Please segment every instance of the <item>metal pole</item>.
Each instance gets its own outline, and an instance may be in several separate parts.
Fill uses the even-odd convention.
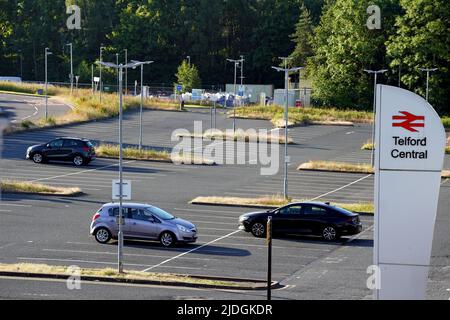
[[[216,129],[216,101],[214,101],[214,124],[213,128]]]
[[[268,263],[267,284],[267,300],[270,301],[271,299],[271,288],[272,280],[271,282],[272,274],[272,218],[273,217],[269,216],[267,222],[267,234],[268,254]]]
[[[20,63],[21,77],[21,81],[23,81],[23,56],[21,52],[20,57]]]
[[[47,68],[48,52],[49,48],[45,48],[45,119],[47,122],[48,114],[48,73]]]
[[[288,132],[288,100],[289,96],[288,85],[289,70],[287,68],[287,60],[285,60],[285,92],[286,96],[285,113],[285,146],[284,167],[284,198],[287,199],[288,197],[288,146],[287,148]]]
[[[91,83],[92,95],[94,95],[94,65],[91,65]]]
[[[116,65],[119,65],[119,55],[120,54],[116,53]],[[117,87],[117,89],[118,93],[121,88],[121,86],[119,84],[119,80],[118,78]],[[117,71],[117,75],[119,75],[119,68]]]
[[[119,95],[119,181],[120,185],[119,190],[119,227],[118,238],[119,242],[118,247],[118,273],[122,273],[123,271],[123,215],[122,217],[123,212],[122,208],[123,188],[123,177],[122,164],[123,160],[122,137],[122,119],[123,121],[122,114],[122,83],[123,71],[122,66],[119,66],[119,90],[120,88]]]
[[[428,69],[427,71],[426,86],[426,101],[428,101],[429,83],[429,75],[430,71]]]
[[[234,92],[233,115],[233,133],[235,133],[236,127],[236,115],[235,111],[236,103],[236,85],[237,67],[237,63],[239,62],[235,62],[234,77]]]
[[[70,46],[70,52],[71,68],[70,74],[71,90],[71,94],[73,94],[73,44],[71,43],[67,44]]]
[[[142,63],[141,68],[141,94],[140,113],[140,129],[139,146],[139,150],[143,149],[142,148],[143,136],[143,114],[143,67],[144,65]]]
[[[375,127],[376,107],[376,92],[377,78],[377,74],[375,71],[374,76],[374,90],[373,109],[373,114],[372,133],[371,142],[372,146],[371,155],[371,167],[374,167],[375,147],[374,143],[375,137]]]
[[[127,67],[125,70],[125,95],[128,95],[128,90],[127,73]],[[125,53],[125,65],[129,64],[128,63],[127,58],[128,60],[127,56],[128,50],[126,49],[124,49]]]
[[[99,73],[100,71],[99,80],[99,87],[100,93],[99,98],[100,96],[100,103],[102,100],[102,87],[103,89],[102,84],[102,64],[100,64],[100,68]],[[102,53],[103,47],[100,47],[100,62],[102,62]]]
[[[400,60],[399,67],[399,72],[398,83],[398,87],[401,87],[401,65],[402,67],[401,62]]]

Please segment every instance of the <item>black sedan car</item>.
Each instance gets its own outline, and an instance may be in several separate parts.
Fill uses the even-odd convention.
[[[353,235],[362,232],[362,225],[358,214],[346,210],[326,203],[312,202],[306,202],[302,203],[292,203],[283,207],[268,211],[247,213],[239,217],[240,229],[250,232],[256,237],[262,237],[266,236],[266,229],[268,217],[272,216],[272,230],[274,234],[290,234],[313,235],[319,236],[328,241],[332,241],[337,239],[343,235]]]
[[[27,149],[26,159],[30,159],[37,163],[43,163],[51,160],[58,161],[71,161],[74,165],[79,166],[87,164],[95,159],[95,150],[93,145],[89,140],[69,137],[62,137],[43,144],[31,146]]]

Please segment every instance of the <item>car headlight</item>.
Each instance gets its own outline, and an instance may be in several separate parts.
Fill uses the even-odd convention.
[[[180,231],[185,232],[189,232],[189,230],[185,227],[181,225],[177,224],[177,227]]]
[[[240,223],[241,222],[248,220],[250,218],[247,216],[241,216],[239,219]]]

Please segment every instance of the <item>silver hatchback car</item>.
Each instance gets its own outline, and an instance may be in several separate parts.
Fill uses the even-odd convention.
[[[178,218],[167,212],[157,207],[148,204],[130,203],[123,203],[123,218],[124,224],[122,229],[125,238],[130,239],[157,240],[165,247],[173,246],[176,243],[194,243],[197,239],[197,229],[195,225],[188,221]],[[96,241],[103,244],[107,243],[112,239],[117,239],[119,227],[118,223],[119,203],[109,203],[102,206],[93,216],[90,228],[90,234],[95,237]]]

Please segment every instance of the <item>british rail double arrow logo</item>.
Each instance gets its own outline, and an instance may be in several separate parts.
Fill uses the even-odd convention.
[[[423,116],[417,116],[406,111],[400,111],[401,116],[399,115],[393,116],[391,119],[396,120],[401,122],[393,122],[392,126],[395,127],[401,127],[411,132],[418,132],[417,128],[421,128],[425,127],[425,117]]]

